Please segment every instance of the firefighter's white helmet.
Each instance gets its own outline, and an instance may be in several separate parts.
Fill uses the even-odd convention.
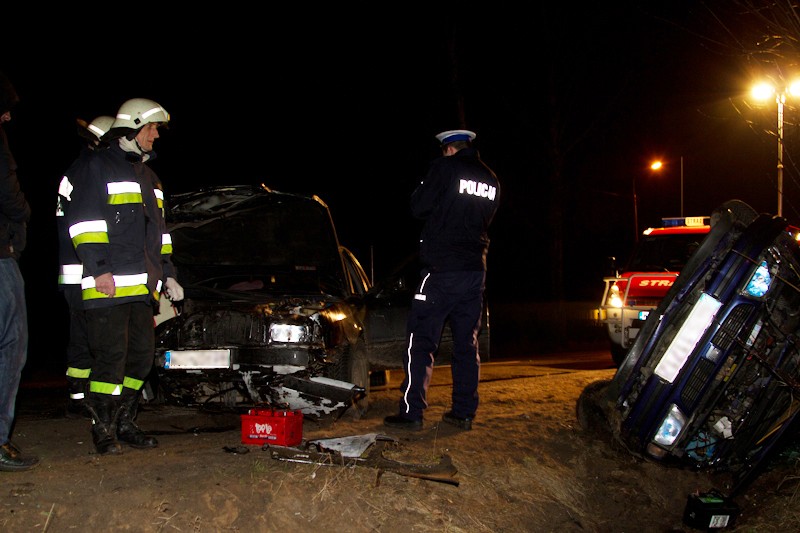
[[[106,115],[102,115],[93,119],[86,127],[89,132],[99,140],[106,133],[110,130],[116,118]]]
[[[127,101],[122,104],[117,113],[111,129],[124,128],[138,130],[143,126],[149,123],[168,123],[170,118],[169,113],[159,104],[152,100],[141,98],[135,98]]]

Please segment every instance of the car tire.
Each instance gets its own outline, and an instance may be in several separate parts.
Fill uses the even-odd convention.
[[[606,402],[608,386],[611,380],[599,380],[589,384],[584,388],[577,401],[576,406],[576,417],[581,428],[586,431],[601,433],[607,436],[610,428],[604,405]]]
[[[355,344],[350,346],[347,352],[338,366],[336,379],[351,383],[364,389],[365,393],[363,397],[354,401],[346,413],[348,415],[355,420],[359,420],[367,413],[369,404],[369,388],[370,378],[368,353],[365,344],[362,339]]]

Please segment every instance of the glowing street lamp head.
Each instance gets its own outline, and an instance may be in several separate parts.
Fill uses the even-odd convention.
[[[652,162],[650,166],[651,170],[657,171],[661,169],[663,166],[663,162],[659,160],[657,160]]]
[[[772,97],[775,93],[775,88],[771,85],[767,83],[759,83],[752,87],[751,93],[754,99],[761,100],[766,100]]]

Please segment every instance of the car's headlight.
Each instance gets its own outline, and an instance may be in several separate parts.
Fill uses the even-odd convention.
[[[289,324],[281,323],[271,323],[269,329],[271,342],[280,343],[297,343],[308,342],[309,336],[308,327],[304,325]]]
[[[679,436],[686,422],[686,417],[675,404],[672,404],[667,414],[664,418],[653,439],[655,443],[665,446],[671,446]]]
[[[768,290],[772,282],[772,278],[766,261],[762,261],[761,265],[756,269],[745,288],[746,293],[751,296],[759,298],[764,296]]]

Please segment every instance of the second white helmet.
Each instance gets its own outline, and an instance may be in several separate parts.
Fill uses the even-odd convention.
[[[92,120],[87,126],[87,130],[99,140],[106,133],[110,130],[116,118],[105,115],[101,115]]]

